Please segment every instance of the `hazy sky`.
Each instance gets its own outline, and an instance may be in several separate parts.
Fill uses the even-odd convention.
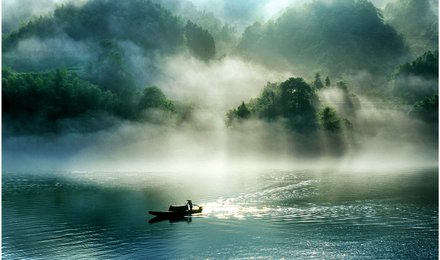
[[[242,0],[238,1],[216,0],[186,0],[192,2],[201,10],[205,10],[212,13],[220,19],[236,26],[242,28],[256,21],[265,21],[275,17],[281,13],[286,7],[311,2],[311,0]],[[22,19],[35,15],[45,14],[51,11],[58,5],[68,2],[72,2],[76,4],[82,4],[88,0],[37,0],[2,0],[2,18],[4,25],[3,31],[18,27]],[[380,8],[385,7],[386,3],[396,1],[394,0],[371,0],[371,2]]]

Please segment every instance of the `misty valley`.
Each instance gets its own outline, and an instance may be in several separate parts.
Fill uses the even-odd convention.
[[[87,258],[218,259],[281,258],[366,258],[371,259],[438,258],[438,2],[433,0],[265,0],[261,1],[189,0],[139,0],[123,1],[101,0],[18,0],[3,0],[2,8],[2,257],[6,259]],[[204,207],[202,214],[150,224],[148,212],[189,200]]]

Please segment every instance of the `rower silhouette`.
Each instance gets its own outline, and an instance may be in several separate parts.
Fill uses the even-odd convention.
[[[187,204],[189,212],[190,211],[192,211],[193,207],[192,201],[191,200],[187,200]]]

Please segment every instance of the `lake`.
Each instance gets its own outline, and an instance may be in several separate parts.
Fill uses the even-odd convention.
[[[173,172],[116,172],[72,172],[2,173],[2,259],[60,259],[64,258],[101,259],[197,259],[302,258],[350,259],[354,258],[377,259],[425,259],[438,257],[438,169],[423,169],[402,171],[370,172],[347,172],[328,169],[324,170],[259,170],[236,172],[177,173]],[[170,204],[184,204],[188,198],[204,206],[204,213],[190,218],[149,223],[148,210],[166,210]]]

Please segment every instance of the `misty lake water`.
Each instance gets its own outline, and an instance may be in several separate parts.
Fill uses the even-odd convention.
[[[227,173],[97,173],[83,172],[61,173],[2,173],[2,259],[60,259],[65,258],[98,259],[215,259],[232,258],[236,259],[263,258],[314,258],[339,259],[343,258],[394,259],[425,259],[438,257],[438,178],[437,169],[377,172],[295,171],[270,170]],[[148,210],[166,210],[170,204],[184,203],[188,198],[195,203],[204,205],[204,214],[175,221],[163,221],[151,224]]]

